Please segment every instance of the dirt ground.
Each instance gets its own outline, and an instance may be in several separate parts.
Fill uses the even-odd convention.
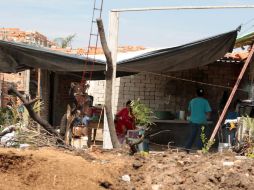
[[[58,150],[50,148],[43,148],[31,150],[27,150],[0,148],[0,189],[6,190],[23,189],[27,190],[52,189],[73,189],[85,189],[89,190],[98,189],[132,190],[147,189],[157,190],[164,189],[169,190],[174,189],[179,190],[192,189],[199,190],[210,189],[214,190],[219,189],[230,190],[245,189],[254,189],[254,160],[243,157],[238,157],[231,153],[216,154],[203,155],[195,153],[191,154],[170,150],[158,152],[152,152],[148,155],[138,154],[131,156],[124,150],[114,151],[104,151],[100,149],[96,149],[92,151],[71,152],[63,150]],[[131,178],[129,182],[122,179],[123,175],[127,175]]]

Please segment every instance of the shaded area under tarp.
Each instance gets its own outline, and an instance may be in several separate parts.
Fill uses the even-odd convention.
[[[234,46],[237,34],[237,30],[235,30],[230,32],[218,35],[208,38],[176,47],[156,50],[123,60],[119,60],[117,63],[117,76],[125,76],[141,72],[148,72],[165,73],[173,71],[179,71],[194,68],[212,63],[222,57],[228,52],[232,51]],[[83,70],[90,71],[94,70],[93,79],[105,79],[104,72],[106,68],[106,64],[104,60],[95,59],[94,66],[92,59],[82,56],[66,54],[67,53],[60,53],[49,49],[36,47],[24,44],[2,41],[0,41],[0,72],[15,72],[32,68],[39,68],[59,72],[82,72]],[[84,66],[86,61],[86,67]]]

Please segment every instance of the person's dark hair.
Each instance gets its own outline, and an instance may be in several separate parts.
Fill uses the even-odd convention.
[[[10,100],[7,104],[7,106],[11,106],[12,108],[13,104]]]
[[[129,99],[126,103],[126,106],[130,105],[132,101],[130,100]]]
[[[90,106],[93,106],[94,97],[90,95],[89,96],[89,100]]]
[[[198,88],[196,92],[197,94],[197,96],[202,97],[204,96],[204,89],[202,88]]]

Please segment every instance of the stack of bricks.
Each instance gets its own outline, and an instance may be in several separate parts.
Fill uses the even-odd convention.
[[[23,31],[18,28],[0,28],[0,39],[2,40],[18,42],[29,44],[31,44],[44,47],[50,47],[55,44],[55,43],[47,39],[47,37],[40,33],[35,31],[36,32],[27,31]]]
[[[14,74],[0,73],[1,93],[1,107],[5,107],[7,104],[9,102],[15,99],[14,97],[8,94],[8,88],[10,85],[14,85],[17,89],[17,90],[22,92],[23,94],[25,87],[26,89],[25,78],[25,72],[20,72],[16,74]]]

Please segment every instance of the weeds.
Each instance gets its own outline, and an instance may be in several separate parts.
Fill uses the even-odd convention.
[[[201,152],[204,154],[208,153],[213,144],[214,144],[215,140],[212,141],[208,140],[207,139],[205,132],[205,128],[203,125],[201,128],[201,135],[200,135],[202,143],[203,143],[203,146]]]
[[[234,149],[238,154],[246,156],[250,158],[254,158],[254,118],[252,118],[248,116],[244,117],[242,117],[242,125],[246,127],[247,129],[244,133],[243,139],[241,139],[241,141],[239,145]]]

